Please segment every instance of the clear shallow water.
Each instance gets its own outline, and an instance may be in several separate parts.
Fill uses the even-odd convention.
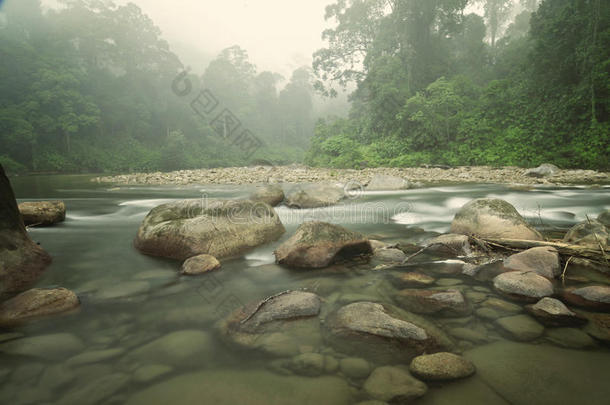
[[[468,200],[480,197],[498,197],[508,200],[526,217],[545,231],[563,231],[573,224],[610,207],[610,188],[587,189],[578,187],[544,188],[522,191],[495,185],[470,185],[427,188],[389,193],[364,193],[342,205],[326,209],[297,211],[283,207],[276,209],[288,231],[279,241],[260,247],[239,258],[225,262],[221,270],[207,276],[190,278],[177,275],[181,263],[140,255],[131,245],[141,220],[151,208],[168,201],[187,198],[240,198],[248,196],[252,187],[228,186],[127,186],[115,187],[91,183],[88,176],[15,177],[11,180],[18,200],[63,199],[69,211],[65,222],[55,227],[31,229],[31,236],[53,256],[53,262],[37,286],[61,286],[77,291],[83,304],[77,312],[0,332],[0,340],[50,335],[52,343],[37,357],[0,353],[0,403],[158,403],[306,403],[312,399],[311,387],[327,387],[326,404],[364,401],[363,380],[351,380],[334,371],[323,377],[284,376],[273,365],[277,358],[237,349],[220,339],[216,325],[232,308],[286,290],[306,289],[318,293],[324,300],[321,317],[341,305],[365,299],[391,303],[395,289],[387,279],[401,270],[373,271],[374,263],[339,266],[319,271],[295,271],[274,265],[272,251],[305,220],[316,219],[338,223],[386,242],[416,243],[447,230],[454,214]],[[465,318],[428,318],[446,331],[459,328],[475,331],[482,340],[456,339],[458,350],[464,350],[482,365],[474,378],[448,384],[429,384],[430,391],[420,403],[532,403],[516,380],[517,366],[507,372],[506,381],[496,375],[512,358],[539,359],[538,365],[558,356],[566,358],[565,364],[559,363],[554,382],[549,385],[558,395],[540,397],[538,403],[606,403],[608,393],[598,389],[610,370],[608,348],[598,343],[585,351],[556,349],[543,337],[531,344],[514,344],[493,322],[473,315]],[[419,264],[414,269],[436,277],[438,286],[452,283],[479,300],[496,297],[487,284],[451,273],[456,263]],[[321,352],[339,359],[346,355],[306,333],[295,344],[300,352]],[[151,341],[185,331],[199,332],[171,340],[168,347],[133,355]],[[180,358],[181,347],[190,348],[197,356],[187,359]],[[522,381],[547,376],[543,368]],[[372,367],[386,363],[364,354]],[[580,377],[562,366],[582,370]],[[590,386],[586,399],[580,391]],[[472,301],[477,309],[482,303]]]

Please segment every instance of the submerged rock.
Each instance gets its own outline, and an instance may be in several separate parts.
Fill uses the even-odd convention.
[[[19,204],[18,208],[21,214],[23,221],[26,226],[50,226],[65,220],[66,212],[66,207],[63,201],[38,201],[34,202],[24,202]]]
[[[349,357],[340,360],[339,365],[341,372],[346,376],[350,378],[357,379],[362,379],[366,378],[370,375],[371,371],[369,362],[364,359],[360,358]]]
[[[399,292],[395,298],[401,307],[409,311],[420,314],[433,314],[458,317],[470,314],[472,310],[461,293],[456,290],[428,290],[406,289]]]
[[[545,297],[539,301],[534,305],[530,305],[526,306],[527,311],[545,325],[550,326],[578,326],[587,323],[586,319],[569,310],[562,302],[556,299],[548,297]]]
[[[551,342],[557,345],[568,348],[581,349],[595,346],[595,342],[587,333],[575,328],[565,328],[555,328],[549,329],[546,333],[546,339]]]
[[[498,275],[493,281],[494,286],[498,291],[511,298],[526,301],[536,301],[541,298],[553,295],[554,291],[552,283],[547,279],[533,272],[521,271],[513,271]]]
[[[462,207],[455,216],[450,229],[452,233],[468,235],[475,235],[484,238],[504,238],[534,240],[543,240],[542,235],[527,223],[511,204],[501,199],[486,198],[482,198],[471,201]]]
[[[249,200],[256,202],[262,202],[274,207],[278,205],[283,201],[285,196],[283,190],[281,186],[277,184],[269,184],[267,185],[259,186],[254,193],[250,196]]]
[[[375,249],[372,259],[379,262],[392,263],[401,263],[405,260],[407,256],[402,250],[395,248],[383,248],[379,249]]]
[[[335,205],[345,198],[345,191],[340,187],[330,184],[310,184],[306,185],[300,185],[286,195],[285,204],[290,207],[299,209],[318,208]]]
[[[206,273],[217,269],[221,267],[220,262],[213,256],[206,254],[194,256],[185,261],[182,266],[181,274],[186,275],[197,275]]]
[[[560,169],[556,166],[552,164],[544,163],[536,168],[532,168],[525,171],[524,174],[525,176],[532,177],[540,178],[553,176],[558,173]]]
[[[607,312],[610,311],[610,286],[588,286],[586,287],[568,289],[564,291],[563,296],[565,300],[574,305]]]
[[[371,179],[366,187],[366,190],[371,191],[385,191],[402,190],[409,189],[410,185],[408,181],[400,177],[378,174]]]
[[[504,260],[503,265],[507,268],[512,270],[527,271],[532,271],[540,275],[549,279],[552,279],[560,274],[561,272],[559,256],[557,250],[551,247],[535,247],[510,256]]]
[[[359,255],[373,253],[370,244],[361,234],[350,231],[338,225],[315,221],[303,223],[290,238],[274,251],[277,263],[293,267],[306,268],[322,268],[328,266],[340,258],[349,258]]]
[[[406,368],[387,366],[383,366],[375,369],[366,381],[363,387],[364,391],[371,397],[375,399],[392,403],[408,403],[413,400],[422,396],[427,392],[427,385],[413,377]]]
[[[528,341],[533,340],[541,336],[545,328],[528,315],[515,315],[498,319],[496,323],[514,339],[520,341]]]
[[[127,355],[127,359],[131,361],[136,360],[140,362],[155,362],[178,367],[182,367],[186,365],[198,366],[205,362],[210,357],[214,350],[210,334],[199,330],[185,330],[173,332],[154,340],[134,350]]]
[[[563,239],[564,242],[574,244],[591,246],[598,250],[600,243],[604,249],[610,246],[610,233],[604,224],[596,220],[586,220],[573,226],[566,234]]]
[[[426,381],[449,380],[464,378],[474,374],[475,368],[471,361],[452,353],[442,352],[433,354],[419,356],[413,359],[410,365],[410,371],[417,377]]]
[[[78,297],[71,291],[64,288],[59,288],[47,289],[35,288],[24,292],[0,304],[0,326],[12,325],[32,319],[64,312],[77,308],[80,304]]]
[[[55,334],[41,335],[12,340],[0,345],[0,352],[11,355],[18,355],[36,357],[49,360],[62,360],[82,351],[85,347],[81,339],[69,333],[57,333]]]
[[[35,283],[42,274],[44,270],[51,262],[51,257],[40,247],[31,240],[26,231],[20,214],[17,205],[13,191],[1,165],[0,166],[0,298],[6,295],[23,291]]]
[[[276,240],[286,231],[273,208],[263,203],[257,203],[246,200],[227,201],[217,200],[186,200],[161,205],[150,211],[139,228],[134,244],[137,249],[146,254],[182,260],[201,254],[208,254],[220,259],[239,255],[252,248]]]
[[[393,284],[399,288],[412,287],[425,287],[434,284],[436,280],[434,278],[422,273],[416,272],[408,272],[395,275],[392,275],[391,280]]]

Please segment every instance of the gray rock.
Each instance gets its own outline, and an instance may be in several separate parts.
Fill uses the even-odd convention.
[[[574,305],[585,307],[606,312],[610,311],[610,286],[601,286],[590,286],[579,288],[566,289],[563,293],[563,296],[565,300]]]
[[[520,341],[531,341],[541,336],[544,331],[544,327],[528,315],[516,315],[499,319],[495,322],[514,339]]]
[[[587,323],[586,319],[569,310],[562,302],[556,299],[548,297],[545,297],[539,301],[534,305],[530,305],[526,306],[527,311],[545,325],[550,326],[578,326]]]
[[[181,274],[188,275],[197,275],[206,273],[217,269],[221,267],[220,262],[213,256],[206,254],[202,254],[190,258],[185,261],[182,266]]]
[[[363,387],[364,391],[372,398],[387,402],[406,403],[422,396],[427,392],[427,386],[422,382],[416,379],[405,369],[399,367],[386,366],[375,369],[366,381]]]
[[[26,231],[9,181],[4,172],[4,168],[0,164],[0,300],[4,296],[23,291],[35,283],[41,276],[46,267],[51,263],[51,257],[40,247],[31,240]]]
[[[374,251],[373,258],[374,259],[381,262],[402,263],[407,257],[405,253],[399,249],[393,248],[384,248],[382,249],[377,249]]]
[[[544,163],[536,168],[532,168],[525,171],[523,175],[530,177],[534,177],[538,178],[549,177],[553,176],[558,173],[560,169],[556,166],[552,164]]]
[[[472,309],[459,290],[430,290],[404,289],[394,297],[401,307],[409,311],[420,314],[435,314],[445,316],[461,317],[471,313]]]
[[[307,185],[300,185],[286,194],[285,204],[291,208],[304,209],[325,207],[335,205],[345,198],[345,193],[342,188],[331,184],[311,184]]]
[[[523,308],[519,305],[500,299],[493,297],[487,299],[481,304],[483,307],[490,308],[498,312],[503,315],[511,315],[519,313],[523,311]]]
[[[438,253],[450,256],[467,256],[472,253],[468,236],[457,234],[444,234],[428,240],[424,242],[423,246],[427,247],[426,251]]]
[[[402,190],[409,189],[410,185],[408,181],[402,178],[394,176],[377,174],[371,179],[366,187],[366,191],[385,191]]]
[[[534,240],[542,240],[542,235],[527,223],[512,205],[501,199],[484,198],[474,200],[468,203],[461,208],[455,216],[451,226],[451,232],[459,234],[469,235],[473,234],[483,238],[504,238]]]
[[[186,200],[161,205],[150,211],[139,228],[134,244],[142,253],[182,260],[201,254],[209,254],[219,259],[236,256],[252,248],[276,240],[286,231],[273,208],[265,204],[244,200],[229,201],[217,200]]]
[[[43,289],[35,288],[24,292],[0,304],[0,326],[6,326],[16,324],[33,319],[56,314],[68,311],[77,308],[80,304],[78,297],[71,291],[64,288]]]
[[[350,389],[346,381],[340,378],[328,376],[318,377],[282,376],[270,372],[258,370],[251,371],[214,369],[213,370],[181,375],[159,383],[143,390],[130,397],[126,404],[131,405],[167,404],[175,403],[178,397],[180,403],[206,403],[218,405],[231,405],[247,403],[249,405],[314,405],[327,404],[348,405],[352,403]]]
[[[187,365],[201,365],[203,361],[213,353],[214,348],[210,334],[199,330],[184,330],[171,333],[155,340],[131,352],[126,356],[131,359],[135,359],[141,362],[159,363],[180,367]]]
[[[339,258],[348,258],[363,254],[372,254],[372,249],[369,242],[363,235],[348,230],[340,226],[316,221],[304,223],[298,227],[295,233],[274,252],[277,263],[300,268],[322,268],[331,264]]]
[[[410,370],[413,375],[425,381],[450,380],[464,378],[474,374],[475,368],[471,361],[455,354],[443,352],[432,354],[419,356],[413,359],[410,365]]]
[[[295,374],[313,377],[315,376],[319,376],[325,373],[325,369],[326,363],[324,355],[317,353],[303,353],[293,358],[287,363],[287,367],[295,373]]]
[[[371,369],[369,363],[365,359],[359,358],[349,357],[340,360],[339,365],[341,372],[346,376],[353,379],[362,379],[366,378],[370,375]]]
[[[549,247],[535,247],[513,255],[504,260],[503,266],[511,270],[526,271],[532,271],[544,277],[551,279],[561,274],[559,255],[556,249]]]
[[[485,383],[495,391],[510,404],[605,404],[610,396],[610,385],[605,378],[599,377],[610,375],[610,353],[603,351],[582,351],[568,350],[547,345],[536,345],[501,341],[496,343],[478,347],[462,354],[476,365],[478,376],[484,376]]]
[[[84,345],[80,338],[68,333],[57,333],[23,338],[9,341],[0,345],[0,352],[12,355],[19,355],[35,357],[50,360],[60,360],[71,356],[84,350]]]
[[[543,297],[550,296],[554,293],[553,286],[549,280],[533,272],[517,271],[500,274],[493,281],[494,286],[498,291],[511,298],[527,301],[536,301]]]
[[[584,328],[585,332],[597,339],[610,344],[610,314],[600,313],[582,313],[589,321]]]
[[[284,199],[284,194],[283,190],[281,186],[276,184],[269,184],[267,185],[259,186],[253,194],[248,198],[252,201],[265,203],[273,207],[279,205]]]
[[[604,249],[610,246],[610,233],[604,224],[596,220],[586,220],[573,226],[566,234],[563,239],[564,242],[573,244],[589,246],[593,247],[595,249],[599,249],[600,243],[604,248]]]
[[[24,202],[19,204],[18,207],[24,222],[25,226],[49,226],[64,221],[66,216],[66,207],[63,201],[37,201],[35,202]]]

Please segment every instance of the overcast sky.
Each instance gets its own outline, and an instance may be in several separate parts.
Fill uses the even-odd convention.
[[[141,8],[163,31],[163,35],[170,43],[174,43],[179,53],[185,45],[214,57],[224,48],[237,44],[246,49],[259,70],[275,70],[287,76],[297,67],[311,64],[311,54],[323,45],[321,34],[326,25],[324,18],[325,5],[335,2],[331,0],[178,0],[174,1],[160,0],[130,0]],[[114,0],[119,4],[128,3],[128,0]],[[191,66],[196,70],[203,71],[204,67]]]

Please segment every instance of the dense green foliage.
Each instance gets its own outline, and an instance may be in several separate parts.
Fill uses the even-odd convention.
[[[109,1],[83,0],[63,0],[61,8],[42,13],[39,0],[8,0],[0,11],[0,162],[10,171],[103,171],[162,170],[247,164],[262,159],[277,163],[286,163],[302,159],[314,126],[310,68],[299,68],[281,92],[278,87],[281,76],[271,72],[260,72],[249,62],[247,53],[238,47],[227,48],[207,68],[202,78],[189,73],[192,90],[188,97],[174,94],[172,84],[183,68],[179,58],[171,52],[168,44],[160,38],[161,32],[134,4],[118,6]],[[212,117],[200,117],[189,105],[202,88],[209,88],[220,104],[217,113],[227,107],[264,145],[251,156],[219,135],[211,126]]]
[[[343,167],[380,166],[407,166],[423,164],[530,166],[549,161],[563,167],[609,168],[610,162],[610,2],[602,0],[522,0],[520,13],[509,22],[511,2],[498,0],[340,0],[327,8],[327,18],[337,21],[336,27],[324,32],[330,46],[315,53],[314,68],[320,80],[316,87],[330,95],[336,91],[326,83],[342,86],[351,83],[357,84],[350,118],[327,119],[318,123],[306,161],[312,165]],[[467,6],[483,3],[484,16],[464,13]]]

